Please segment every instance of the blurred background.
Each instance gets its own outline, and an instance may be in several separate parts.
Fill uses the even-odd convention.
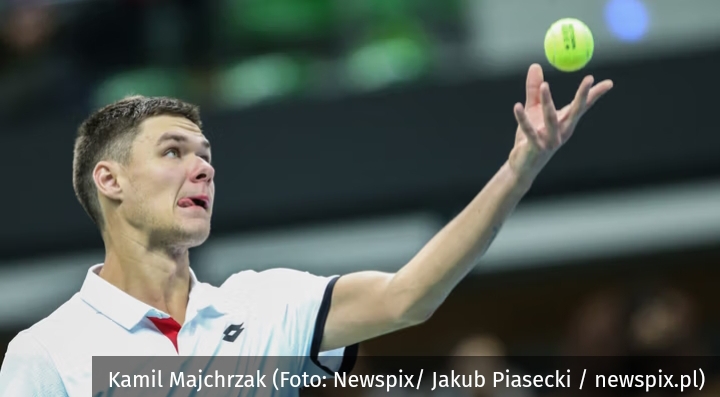
[[[570,101],[584,73],[615,80],[615,89],[586,115],[571,142],[553,159],[478,266],[427,324],[364,343],[363,355],[481,355],[646,354],[717,355],[719,347],[720,259],[720,137],[717,119],[720,90],[720,2],[711,0],[248,0],[3,0],[0,4],[0,122],[3,146],[4,210],[0,242],[0,353],[16,333],[47,315],[79,289],[88,267],[103,260],[101,238],[73,195],[71,180],[72,148],[76,127],[93,109],[130,94],[175,96],[200,104],[217,171],[217,194],[212,238],[193,252],[193,266],[200,279],[216,284],[235,271],[283,266],[328,275],[368,269],[395,271],[406,262],[483,187],[508,156],[514,137],[513,103],[524,100],[524,75],[531,62],[542,63],[558,106]],[[577,17],[589,25],[595,37],[595,57],[582,73],[555,73],[543,58],[543,37],[551,22],[564,17]],[[359,360],[359,371],[371,369],[374,361]]]

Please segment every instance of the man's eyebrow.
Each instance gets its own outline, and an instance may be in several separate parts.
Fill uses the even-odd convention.
[[[168,140],[172,140],[178,142],[178,143],[185,142],[189,140],[186,135],[172,132],[165,132],[158,140],[158,144]],[[205,148],[210,149],[211,145],[207,139],[202,139],[202,143]]]

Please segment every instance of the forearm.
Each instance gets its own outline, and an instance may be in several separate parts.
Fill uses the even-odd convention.
[[[503,224],[532,185],[530,180],[522,179],[505,163],[483,189],[463,210],[423,247],[413,259],[393,276],[386,289],[388,301],[400,306],[404,321],[415,323],[423,321],[439,307],[453,289],[472,269],[476,265],[476,261],[484,254],[498,233]]]

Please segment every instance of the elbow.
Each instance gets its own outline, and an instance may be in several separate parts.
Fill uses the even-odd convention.
[[[441,305],[444,300],[439,297],[434,293],[426,288],[417,288],[415,282],[409,283],[408,280],[398,280],[397,275],[392,278],[383,295],[382,300],[387,303],[391,320],[395,325],[394,329],[400,329],[420,325],[428,321],[434,314],[437,308]]]
[[[420,325],[428,321],[435,314],[435,309],[423,308],[414,308],[412,307],[402,311],[397,317],[397,321],[400,327],[401,328],[405,328]]]

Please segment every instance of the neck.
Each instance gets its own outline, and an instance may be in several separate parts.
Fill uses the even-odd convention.
[[[99,276],[131,296],[151,306],[168,314],[179,323],[183,324],[189,295],[190,285],[189,252],[187,248],[151,247],[146,241],[123,234],[112,235],[108,233],[104,236],[106,252],[105,260]]]

